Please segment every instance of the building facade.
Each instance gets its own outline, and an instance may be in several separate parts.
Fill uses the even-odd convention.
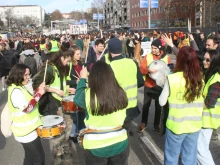
[[[13,19],[13,17],[22,18],[26,17],[24,16],[29,16],[37,19],[38,25],[36,26],[42,26],[43,22],[44,24],[45,15],[45,11],[41,6],[35,5],[19,5],[15,6],[0,6],[0,13],[2,17],[2,20],[5,24],[7,20],[6,19],[7,15],[6,14],[7,10],[11,10],[11,14],[10,14],[12,18],[10,19]]]
[[[191,26],[194,27],[195,25],[195,2],[190,1],[185,2],[176,0],[159,0],[158,4],[158,8],[151,8],[150,14],[151,20],[151,26],[150,28],[159,28],[180,27],[187,27],[188,25],[188,18],[190,18],[191,22]],[[131,29],[142,29],[149,28],[148,26],[148,8],[140,8],[140,0],[130,0],[130,23]]]
[[[109,30],[109,28],[113,29],[122,27],[123,28],[130,27],[130,1],[122,0],[107,0],[104,5],[104,20],[103,27],[108,28]]]

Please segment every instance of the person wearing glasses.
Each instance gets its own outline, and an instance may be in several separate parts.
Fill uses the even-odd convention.
[[[176,61],[176,65],[173,71],[173,74],[168,75],[163,89],[161,94],[159,98],[159,102],[161,106],[165,105],[168,100],[169,104],[169,112],[166,124],[165,147],[164,156],[165,154],[164,163],[166,165],[177,165],[178,163],[180,152],[181,154],[181,160],[182,164],[189,165],[195,165],[197,161],[197,143],[202,124],[202,120],[203,104],[204,100],[202,96],[202,91],[204,84],[202,78],[202,74],[196,54],[196,52],[190,46],[182,47],[178,53]]]
[[[203,92],[203,96],[205,100],[204,102],[204,106],[202,122],[202,128],[199,135],[198,144],[198,164],[203,165],[213,165],[215,164],[209,149],[210,140],[212,135],[213,129],[217,129],[220,125],[220,53],[216,50],[209,50],[205,53],[203,63],[206,70],[204,73],[205,80],[205,86]]]
[[[25,87],[27,85],[30,78],[30,70],[27,65],[21,64],[16,64],[11,70],[8,77],[7,81],[8,89],[8,104],[11,116],[12,116],[12,123],[11,128],[15,138],[15,140],[19,142],[23,146],[25,153],[24,161],[23,164],[25,165],[36,164],[43,165],[45,161],[45,156],[43,148],[40,139],[37,134],[36,128],[42,125],[38,108],[38,102],[42,96],[45,92],[45,83],[41,83],[37,89],[36,89],[34,94]]]

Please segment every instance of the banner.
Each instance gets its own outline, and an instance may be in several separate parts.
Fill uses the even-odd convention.
[[[69,27],[70,27],[69,33],[70,31],[70,34],[87,34],[87,24],[79,25],[71,25],[70,23]]]
[[[150,53],[151,53],[151,43],[153,42],[148,41],[146,42],[141,42],[141,49],[143,49],[143,53],[142,56],[144,56]]]

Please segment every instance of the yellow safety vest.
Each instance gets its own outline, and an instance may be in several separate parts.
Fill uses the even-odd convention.
[[[205,128],[210,128],[217,129],[220,125],[220,98],[218,98],[216,104],[215,103],[215,108],[209,108],[211,109],[205,108],[203,110],[202,127]],[[220,77],[219,73],[217,73],[211,77],[206,84],[203,92],[203,96],[206,97],[208,93],[209,87],[213,84],[217,82],[220,82]]]
[[[50,41],[52,45],[52,47],[50,51],[51,52],[58,52],[59,51],[58,44],[56,40],[51,40],[53,41]]]
[[[34,110],[29,113],[25,113],[20,110],[20,109],[13,106],[11,99],[11,95],[14,89],[20,89],[24,95],[28,102],[34,97],[28,92],[28,91],[25,87],[17,86],[14,84],[12,84],[8,89],[8,102],[9,108],[12,118],[12,123],[11,128],[14,135],[19,137],[24,136],[30,133],[42,124],[40,117],[40,115],[38,109],[38,103],[36,106]]]
[[[169,105],[169,113],[166,125],[170,130],[176,134],[192,133],[196,132],[200,130],[202,125],[202,115],[204,100],[202,96],[202,92],[200,97],[195,99],[193,102],[189,103],[183,98],[186,89],[185,88],[185,84],[186,84],[185,80],[183,76],[183,72],[178,72],[167,76],[169,77],[168,78],[170,89],[170,95],[168,99]]]
[[[137,67],[134,61],[130,59],[124,58],[123,59],[111,61],[110,65],[114,72],[116,78],[119,84],[124,90],[126,93],[128,100],[128,104],[127,109],[130,108],[136,107],[137,105],[137,95],[138,91],[137,80]]]
[[[45,50],[46,48],[46,43],[44,44],[40,44],[40,48],[41,50]]]
[[[105,62],[108,64],[110,64],[109,55],[107,52],[104,56],[105,58]]]
[[[87,89],[85,95],[86,104],[88,115],[89,117],[84,120],[87,129],[98,130],[104,130],[108,129],[109,130],[122,126],[126,117],[126,109],[120,110],[107,115],[99,116],[93,116],[91,112],[90,103],[90,89]],[[84,149],[94,149],[106,147],[123,141],[127,139],[127,133],[125,129],[123,129],[118,131],[101,134],[88,134],[84,135],[83,144]]]
[[[61,90],[59,89],[61,89],[61,85],[59,75],[58,77],[59,73],[56,67],[57,66],[52,65],[49,66],[53,67],[53,69],[55,72],[54,76],[55,76],[54,80],[52,84],[50,84],[50,87],[57,89]],[[64,87],[63,91],[67,94],[68,93],[66,87],[66,79],[64,76],[63,81],[63,89]],[[52,93],[52,96],[56,99],[60,101],[62,100],[62,97],[58,96],[56,93]]]

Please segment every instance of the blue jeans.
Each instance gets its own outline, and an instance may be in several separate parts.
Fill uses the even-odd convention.
[[[164,164],[167,165],[177,165],[178,163],[180,152],[181,154],[181,159],[182,165],[196,165],[197,163],[197,143],[200,130],[194,133],[182,134],[178,135],[173,133],[172,131],[167,128],[166,127],[165,144],[165,150],[164,154],[165,154]]]
[[[209,149],[210,140],[212,135],[213,129],[201,129],[198,140],[198,159],[197,161],[198,165],[215,165],[215,164],[212,157],[211,153]]]
[[[85,111],[80,111],[76,113],[74,113],[72,114],[72,118],[73,122],[72,129],[70,135],[72,137],[76,136],[76,132],[77,134],[81,129],[85,128],[85,122],[84,124],[85,115]]]

